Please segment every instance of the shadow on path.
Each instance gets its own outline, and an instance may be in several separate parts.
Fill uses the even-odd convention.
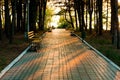
[[[63,29],[56,29],[51,32],[47,32],[41,44],[41,49],[36,52],[28,52],[11,68],[0,80],[120,80],[120,71],[118,70],[109,63],[103,58],[93,51],[91,50],[85,45],[76,37],[74,37],[70,36],[70,32]]]

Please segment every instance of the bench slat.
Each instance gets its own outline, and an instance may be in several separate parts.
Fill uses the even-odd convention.
[[[36,37],[36,34],[35,36],[34,31],[31,31],[27,33],[28,39],[31,45],[31,43],[34,44],[39,43],[43,40],[42,39],[41,37]]]
[[[31,44],[31,50],[34,51],[35,50],[36,51],[40,46],[41,40],[42,42],[42,37],[40,37],[33,32],[35,31],[31,31],[27,33],[29,44]]]

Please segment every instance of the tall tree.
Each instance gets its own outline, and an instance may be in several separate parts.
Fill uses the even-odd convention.
[[[0,4],[0,40],[2,40],[2,25],[1,14],[1,2]]]
[[[2,17],[1,19],[2,7],[3,1],[1,0],[0,3],[0,40],[2,40]]]
[[[41,24],[42,22],[42,0],[39,0],[39,20],[38,27],[39,25],[39,30],[43,30],[43,28]]]
[[[43,0],[43,18],[42,22],[43,30],[45,26],[44,25],[45,18],[46,12],[46,10],[47,0]]]
[[[23,14],[24,14],[23,17],[23,22],[24,32],[28,31],[26,29],[26,2],[24,0],[24,2],[23,11],[24,9]]]
[[[78,30],[78,22],[77,17],[78,19],[77,15],[77,12],[76,7],[77,9],[76,4],[76,0],[74,0],[74,8],[75,16],[75,20],[76,30]]]
[[[22,26],[22,0],[17,0],[17,31],[21,31],[21,26],[22,28],[21,24]]]
[[[82,23],[81,12],[82,14],[81,9],[81,5],[80,7],[81,3],[81,0],[76,0],[76,8],[78,16],[79,26],[79,30],[82,31]]]
[[[107,12],[106,23],[106,30],[108,30],[108,16],[109,12],[108,14],[109,8],[108,10],[109,6],[109,0],[106,0],[107,6]]]
[[[68,9],[70,20],[70,21],[72,28],[74,28],[73,19],[72,20],[71,10],[72,4],[71,6],[71,2],[72,1],[68,0]]]
[[[9,4],[8,0],[6,0],[4,1],[5,5],[5,31],[6,35],[9,40],[9,43],[12,43],[12,31],[10,19],[9,10]]]
[[[112,36],[112,42],[115,46],[117,43],[117,35],[118,21],[118,9],[116,1],[118,0],[113,0],[115,1],[111,0],[111,22]]]
[[[118,14],[118,0],[113,0],[115,1],[111,0],[111,27],[112,31],[111,29],[112,33],[112,43],[117,46],[118,49],[120,49],[120,31],[119,27]]]
[[[89,19],[89,30],[90,28],[89,32],[92,33],[92,19],[93,7],[93,0],[88,0],[88,7]]]
[[[84,9],[85,4],[84,0],[82,0],[81,3],[81,9],[82,15],[81,13],[82,23],[82,31],[81,36],[82,34],[82,38],[83,40],[86,36],[85,30],[85,26],[84,15],[84,11],[85,7]]]
[[[30,11],[29,20],[30,26],[30,30],[32,30],[36,31],[36,27],[37,17],[37,0],[30,0],[30,6],[29,13]]]
[[[96,20],[95,23],[96,24],[95,27],[96,34],[98,34],[98,33],[99,29],[98,31],[99,27],[99,10],[98,5],[99,7],[99,2],[100,1],[96,0],[95,13]]]
[[[85,3],[86,15],[85,13],[86,17],[86,22],[85,31],[87,31],[88,23],[88,0],[86,0]]]
[[[102,35],[103,26],[102,17],[102,10],[103,0],[98,0],[98,7],[97,5],[99,14],[99,20],[98,25],[99,23],[98,27],[99,25],[99,35]]]
[[[40,3],[39,6],[39,30],[44,30],[44,25],[45,17],[46,13],[45,15],[46,11],[46,8],[47,0],[40,0],[39,3]]]
[[[12,20],[12,37],[14,34],[14,32],[16,24],[16,0],[11,0],[12,8],[12,17],[13,15]]]

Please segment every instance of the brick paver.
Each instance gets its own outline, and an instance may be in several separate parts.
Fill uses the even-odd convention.
[[[70,32],[63,29],[56,29],[51,32],[46,33],[46,35],[42,41],[40,50],[37,51],[39,52],[28,52],[11,68],[0,80],[120,80],[120,71],[113,66],[109,63],[103,58],[96,53],[84,44],[76,37],[70,36]]]

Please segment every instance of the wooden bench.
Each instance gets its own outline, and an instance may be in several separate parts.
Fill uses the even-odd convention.
[[[31,43],[31,47],[30,50],[35,51],[40,47],[40,44],[42,40],[42,37],[39,36],[34,33],[34,31],[29,31],[27,34],[28,39],[29,43],[30,45]]]

